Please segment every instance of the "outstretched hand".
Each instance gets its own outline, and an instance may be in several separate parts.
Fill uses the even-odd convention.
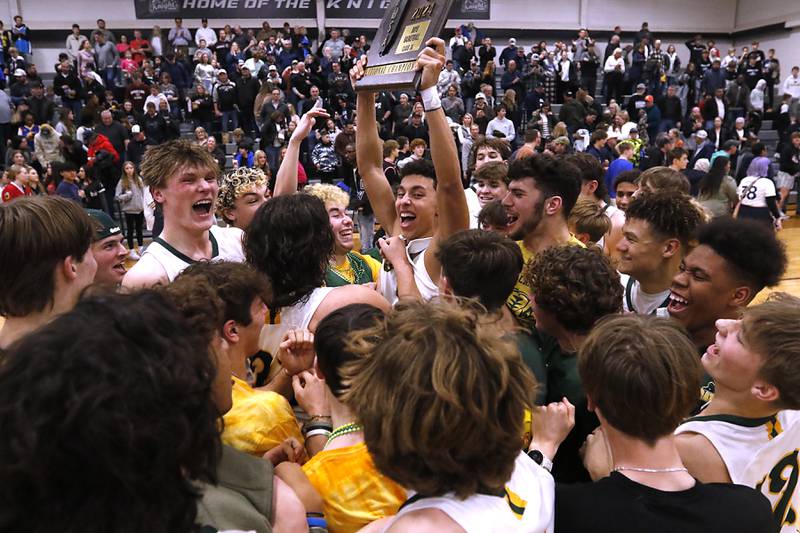
[[[445,45],[444,40],[434,37],[426,41],[426,47],[419,53],[416,64],[416,70],[421,71],[422,75],[419,88],[421,90],[436,86],[441,72],[445,65],[446,58],[445,53]]]

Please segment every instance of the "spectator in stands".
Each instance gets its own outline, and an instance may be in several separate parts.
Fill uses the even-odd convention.
[[[102,77],[106,87],[112,87],[116,77],[116,71],[119,66],[120,55],[114,43],[107,40],[103,33],[96,34],[96,41],[94,47],[97,63],[97,68]]]
[[[497,52],[495,48],[492,44],[491,38],[487,37],[483,39],[482,46],[478,49],[479,66],[480,70],[484,71],[491,60],[493,62],[497,54]]]
[[[181,55],[181,57],[187,57],[188,53],[188,47],[192,40],[191,35],[188,29],[183,27],[183,22],[182,18],[174,18],[175,27],[171,28],[168,35],[168,40],[174,52]]]
[[[228,132],[231,125],[233,130],[238,127],[237,94],[237,85],[228,79],[228,73],[224,70],[220,70],[217,75],[218,82],[214,85],[212,94],[215,114],[221,120],[222,132]]]
[[[609,102],[612,98],[621,102],[623,94],[623,86],[625,70],[625,62],[622,56],[622,49],[616,48],[606,61],[604,66],[605,82],[608,88],[605,101]]]
[[[80,28],[78,24],[72,24],[72,31],[66,39],[66,51],[70,59],[73,63],[77,61],[78,57],[78,53],[83,47],[83,43],[88,42],[88,39],[80,33]]]
[[[444,70],[440,73],[438,82],[437,83],[437,87],[440,94],[443,98],[447,93],[451,86],[455,86],[458,92],[458,86],[460,88],[461,78],[458,72],[455,68],[453,60],[448,60]]]
[[[205,41],[205,44],[209,47],[213,48],[217,41],[217,37],[216,33],[213,29],[208,27],[208,18],[201,18],[201,27],[196,30],[195,37],[195,43],[200,46],[201,41]]]

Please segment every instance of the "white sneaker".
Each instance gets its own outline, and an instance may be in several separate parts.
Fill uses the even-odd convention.
[[[138,260],[140,259],[140,255],[134,250],[133,249],[129,251],[128,258],[132,260]]]

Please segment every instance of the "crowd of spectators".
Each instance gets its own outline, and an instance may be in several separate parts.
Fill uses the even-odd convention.
[[[330,117],[317,120],[300,153],[300,185],[311,179],[328,183],[343,182],[350,191],[358,189],[354,150],[356,124],[355,93],[347,73],[356,59],[370,49],[366,36],[332,28],[319,40],[311,40],[305,27],[288,24],[274,28],[266,21],[258,28],[245,29],[238,25],[213,29],[204,18],[199,28],[187,29],[179,17],[170,29],[134,30],[131,35],[109,29],[102,18],[90,33],[74,24],[53,71],[53,84],[45,83],[31,57],[31,35],[21,17],[16,17],[12,31],[0,30],[4,71],[8,76],[8,88],[0,97],[0,162],[11,163],[18,152],[43,183],[41,191],[58,189],[62,163],[78,170],[80,188],[98,200],[91,206],[113,211],[117,184],[126,160],[138,164],[146,147],[193,133],[193,138],[208,147],[222,169],[257,165],[269,175],[277,168],[300,115],[315,106],[325,109]],[[759,136],[765,117],[772,118],[778,137],[779,170],[794,176],[800,164],[789,136],[800,129],[795,116],[800,95],[800,68],[794,67],[782,82],[775,50],[761,51],[758,42],[723,55],[715,43],[698,35],[685,42],[690,58],[684,65],[674,45],[665,46],[644,22],[639,32],[625,37],[617,26],[601,44],[582,28],[572,40],[541,41],[527,48],[512,38],[501,48],[473,24],[456,27],[448,41],[448,61],[436,85],[458,146],[465,187],[471,183],[469,149],[481,136],[506,140],[513,151],[522,147],[559,154],[586,151],[597,157],[606,169],[621,155],[616,146],[622,141],[633,143],[632,166],[640,169],[667,164],[670,150],[683,147],[689,154],[689,177],[695,189],[705,172],[694,164],[720,150],[731,151],[731,175],[741,180],[747,169],[739,166],[739,154],[761,146]],[[398,142],[384,157],[390,174],[416,158],[430,158],[428,127],[419,97],[413,93],[383,91],[376,98],[376,116],[381,138]]]

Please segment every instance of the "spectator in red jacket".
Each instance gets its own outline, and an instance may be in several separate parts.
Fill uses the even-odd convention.
[[[89,137],[88,150],[87,172],[91,173],[92,181],[102,183],[106,197],[106,205],[110,213],[113,212],[115,190],[120,177],[120,156],[109,139],[105,135],[95,132]]]

